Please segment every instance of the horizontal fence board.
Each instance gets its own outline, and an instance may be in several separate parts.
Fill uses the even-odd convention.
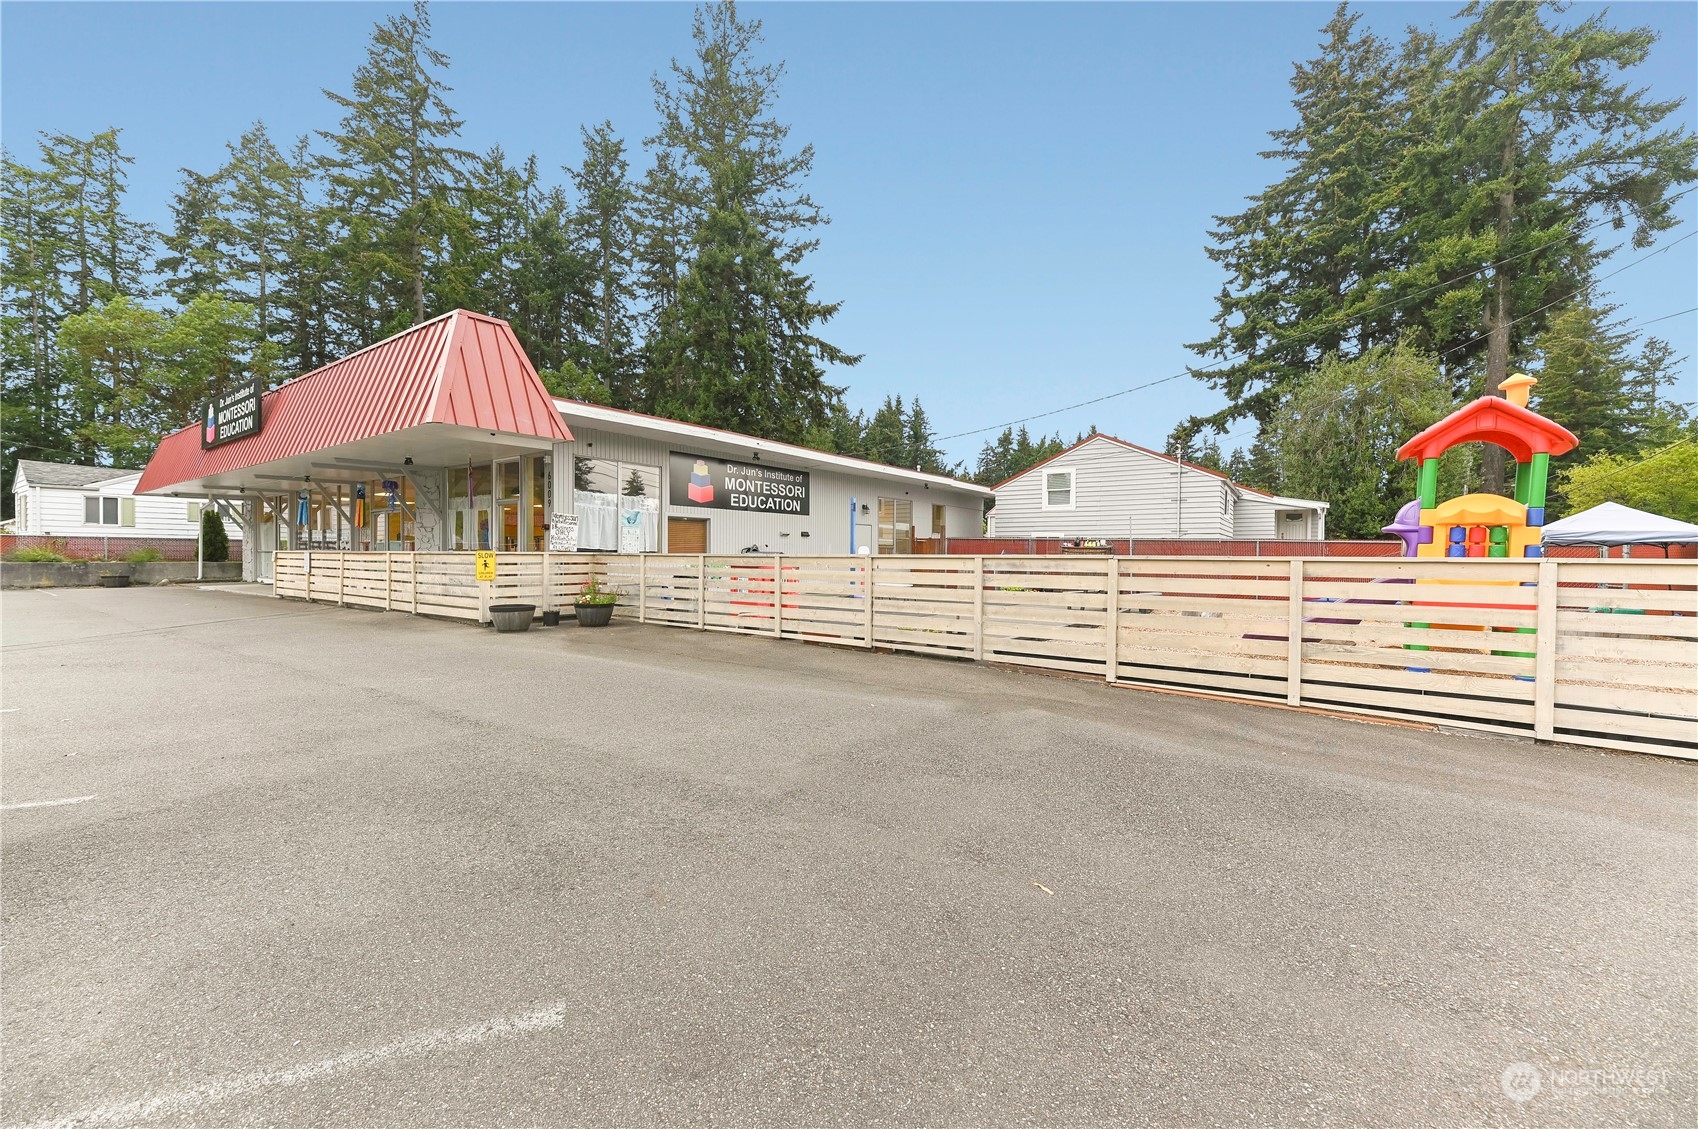
[[[489,604],[515,600],[562,608],[592,579],[620,595],[616,617],[670,626],[961,658],[1105,677],[1113,624],[1116,682],[1286,703],[1293,565],[1286,559],[1013,556],[897,557],[497,554],[497,581],[479,585],[471,553],[368,554],[315,549],[309,575],[301,552],[285,550],[274,559],[274,590],[279,596],[472,620]],[[1321,558],[1303,562],[1299,702],[1365,714],[1527,735],[1544,692],[1557,739],[1698,757],[1698,672],[1698,562]],[[1554,653],[1534,660],[1541,567],[1557,578]],[[1533,681],[1541,660],[1554,664],[1555,678],[1547,688]]]

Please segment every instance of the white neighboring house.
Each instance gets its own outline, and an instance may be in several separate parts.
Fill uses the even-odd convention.
[[[1328,503],[1275,496],[1231,481],[1220,473],[1099,433],[995,486],[996,503],[988,518],[988,534],[997,537],[1024,537],[1243,540],[1324,540]]]
[[[18,535],[47,535],[64,537],[161,538],[196,539],[204,500],[175,497],[133,496],[142,471],[19,459],[14,480],[15,518],[10,533]],[[230,540],[240,539],[240,523],[226,519],[225,526]]]

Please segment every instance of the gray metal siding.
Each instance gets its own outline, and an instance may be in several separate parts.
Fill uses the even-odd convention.
[[[997,490],[994,535],[1014,537],[1045,536],[1215,539],[1231,536],[1230,486],[1219,477],[1139,451],[1100,437],[1046,463]],[[1075,470],[1075,504],[1072,510],[1042,509],[1044,472],[1059,469]]]
[[[970,536],[979,534],[981,505],[977,496],[943,487],[879,477],[876,472],[862,475],[821,468],[797,466],[810,474],[810,514],[802,516],[719,510],[692,510],[688,516],[708,518],[708,551],[713,554],[734,554],[751,545],[789,554],[846,554],[850,552],[851,499],[870,508],[867,516],[858,519],[873,528],[872,551],[876,553],[877,502],[880,497],[909,499],[914,505],[916,531],[920,537],[930,530],[930,505],[945,504],[949,536]],[[574,456],[608,459],[661,467],[662,548],[666,550],[665,523],[670,511],[670,452],[677,451],[726,457],[713,449],[695,445],[688,439],[666,442],[632,437],[571,422],[574,441],[554,445],[554,488],[557,507],[572,513],[571,460]],[[766,458],[774,466],[786,466],[781,455]]]

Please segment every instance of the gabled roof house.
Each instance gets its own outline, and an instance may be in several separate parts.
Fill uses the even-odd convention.
[[[1103,434],[1096,434],[995,486],[996,504],[989,516],[989,534],[999,537],[1029,537],[1221,540],[1324,540],[1328,503],[1277,496],[1234,482],[1219,472]]]

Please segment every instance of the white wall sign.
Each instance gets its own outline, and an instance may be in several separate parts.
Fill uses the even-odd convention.
[[[576,552],[578,548],[578,527],[576,515],[554,513],[551,518],[547,542],[549,552]]]

